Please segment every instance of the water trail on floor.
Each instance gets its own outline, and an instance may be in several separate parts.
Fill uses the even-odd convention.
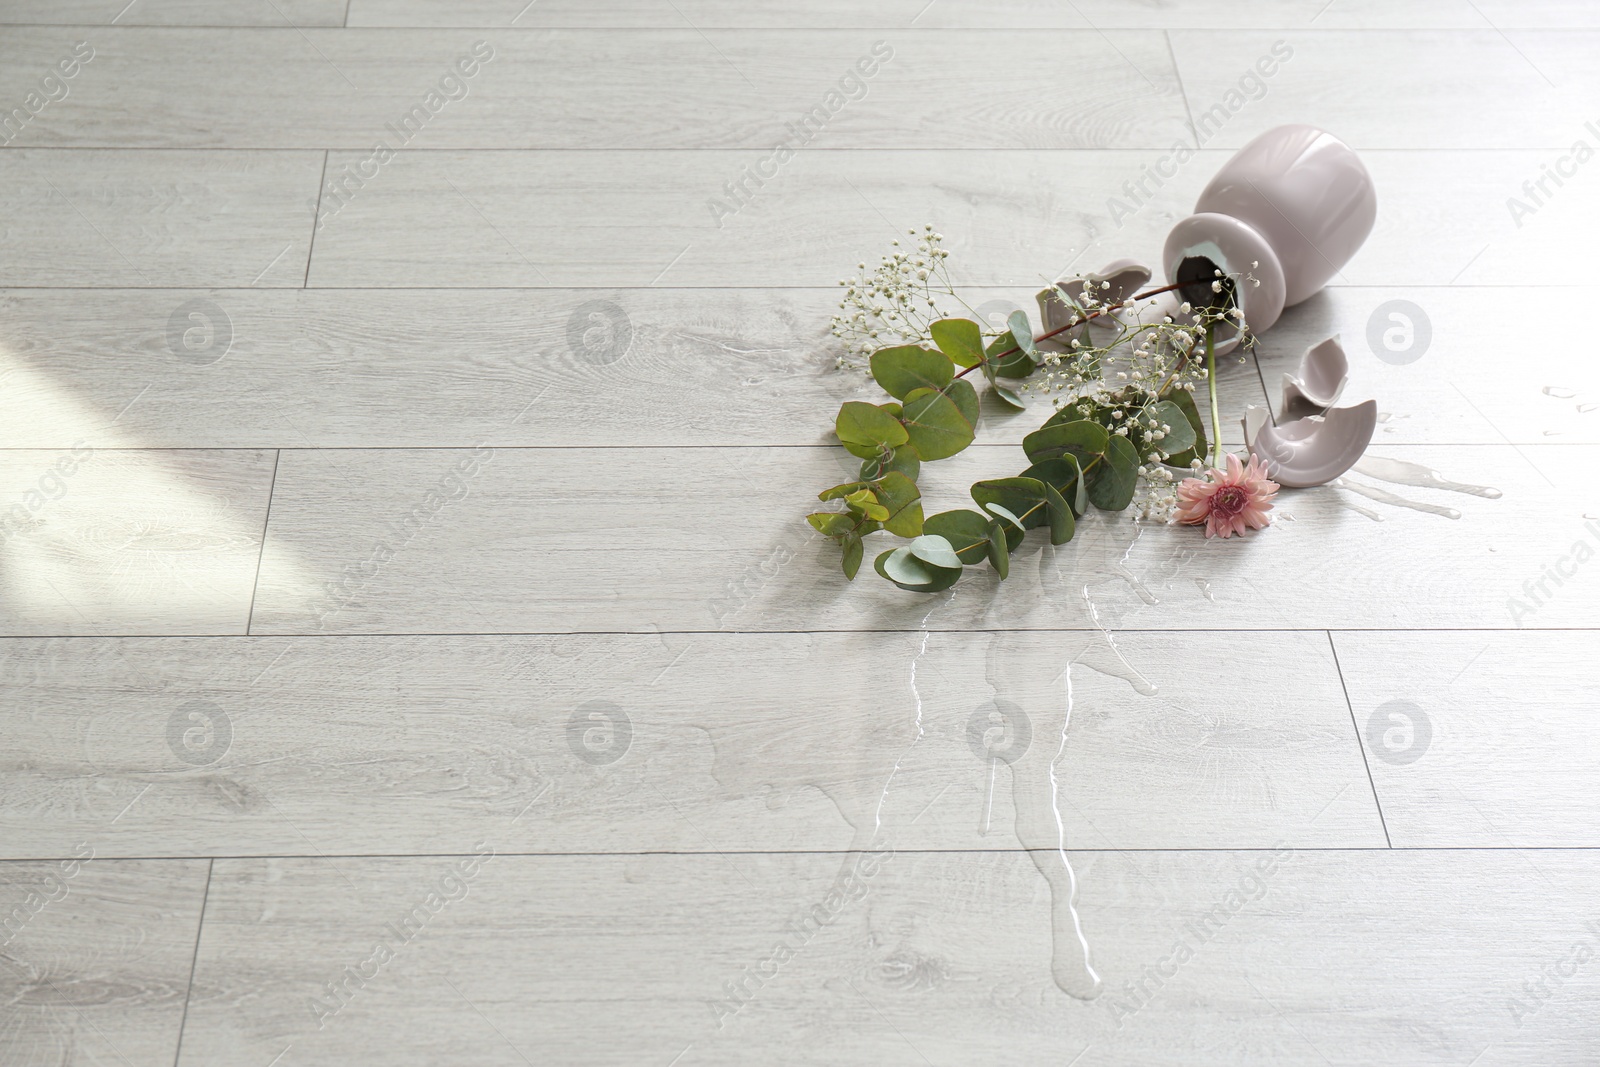
[[[1065,828],[1060,805],[1061,788],[1055,765],[1064,758],[1073,705],[1073,691],[1070,662],[1062,672],[1064,707],[1059,742],[1054,757],[1049,764],[1050,804],[1056,830],[1055,856],[1053,860],[1045,853],[1031,848],[1028,854],[1052,890],[1053,977],[1061,990],[1074,998],[1087,1000],[1098,996],[1103,984],[1092,964],[1090,950],[1076,905],[1077,881],[1066,848]],[[1063,959],[1062,947],[1065,943],[1072,954],[1071,959]],[[1066,883],[1058,888],[1057,882],[1064,876]]]
[[[1157,687],[1147,679],[1124,658],[1111,631],[1101,622],[1098,608],[1091,595],[1089,588],[1087,583],[1080,588],[1091,622],[1098,630],[1103,642],[1091,644],[1074,661],[1101,674],[1128,682],[1139,695],[1152,696],[1158,692]]]
[[[1420,464],[1391,458],[1365,455],[1351,468],[1356,472],[1388,482],[1412,486],[1439,489],[1498,500],[1503,494],[1496,488],[1463,483],[1447,479],[1439,472]]]
[[[1372,500],[1452,519],[1460,519],[1461,513],[1454,509],[1410,500],[1384,490],[1359,483],[1349,482],[1342,478],[1337,478],[1327,484],[1337,489],[1341,489],[1358,494]]]
[[[1209,581],[1201,578],[1193,578],[1192,581],[1207,601],[1214,603],[1216,602]]]
[[[921,635],[919,651],[912,658],[909,670],[909,685],[913,700],[915,735],[896,757],[894,764],[884,782],[874,813],[874,840],[880,834],[882,826],[882,809],[893,782],[905,757],[924,738],[923,701],[917,679],[918,666],[927,652],[930,633],[927,622],[939,607],[954,601],[956,593],[953,589],[946,597],[938,599],[923,617],[920,624]]]
[[[1573,398],[1577,395],[1575,391],[1564,387],[1547,385],[1541,390],[1543,394],[1551,397],[1565,399]]]
[[[1155,605],[1160,602],[1144,582],[1132,572],[1128,565],[1128,560],[1133,548],[1142,535],[1143,529],[1142,524],[1135,523],[1135,534],[1126,547],[1119,561],[1111,564],[1109,569],[1116,575],[1124,580],[1141,600],[1148,605]]]

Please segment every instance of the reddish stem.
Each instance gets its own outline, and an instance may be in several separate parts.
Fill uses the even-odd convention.
[[[1175,283],[1170,285],[1138,294],[1126,301],[1097,310],[1081,318],[1077,318],[1065,325],[1034,338],[1035,342],[1049,339],[1059,334],[1107,313],[1126,307],[1140,300],[1156,295],[1178,289],[1181,283]],[[960,378],[983,365],[991,360],[999,361],[1022,350],[1019,345],[994,356],[985,356],[978,362],[962,370],[955,377]]]

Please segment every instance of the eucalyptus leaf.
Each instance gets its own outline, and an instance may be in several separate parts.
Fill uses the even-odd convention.
[[[992,388],[993,392],[1002,403],[1016,410],[1025,410],[1027,406],[1025,401],[1013,390],[1007,387],[996,384]]]
[[[949,588],[960,578],[963,570],[935,566],[913,556],[909,547],[901,547],[881,553],[875,560],[874,566],[878,573],[904,590],[920,592],[937,592]]]
[[[948,318],[933,322],[929,328],[931,337],[940,350],[958,365],[968,367],[980,362],[984,356],[981,330],[976,322],[963,318]]]
[[[939,513],[925,518],[923,533],[939,535],[949,542],[960,560],[969,565],[980,562],[987,557],[991,527],[999,525],[993,518],[971,510],[960,509]],[[1006,526],[1008,551],[1021,541],[1024,532],[1019,528]]]
[[[1163,424],[1169,427],[1165,437],[1155,444],[1163,455],[1169,456],[1191,450],[1196,443],[1195,433],[1182,408],[1171,400],[1164,400],[1150,407],[1146,421],[1151,429],[1159,429]]]
[[[837,499],[842,499],[859,490],[870,487],[869,483],[864,481],[857,481],[832,487],[818,494],[819,500],[826,501]]]
[[[920,462],[915,451],[910,445],[906,444],[885,452],[874,458],[862,461],[860,473],[863,480],[872,481],[879,479],[891,471],[898,471],[914,482],[920,474]]]
[[[1204,423],[1193,397],[1187,390],[1173,389],[1166,399],[1182,412],[1194,436],[1194,443],[1188,450],[1168,455],[1167,464],[1179,467],[1188,467],[1192,460],[1198,458],[1204,460],[1209,449]],[[1178,426],[1174,423],[1174,430]]]
[[[980,401],[975,388],[970,381],[963,379],[956,379],[943,390],[975,431],[979,424],[980,412]]]
[[[1088,507],[1088,501],[1083,468],[1075,454],[1066,452],[1056,458],[1042,461],[1031,466],[1023,472],[1023,477],[1037,478],[1053,488],[1067,501],[1076,516],[1081,516]],[[1103,461],[1099,456],[1090,462],[1097,464]]]
[[[1053,546],[1063,544],[1071,540],[1075,532],[1075,522],[1073,512],[1057,490],[1045,482],[1040,482],[1044,490],[1047,517]]]
[[[969,445],[974,437],[973,423],[962,412],[954,400],[943,392],[930,389],[918,389],[907,395],[904,406],[904,430],[921,461],[933,461],[957,454]]]
[[[1012,333],[1008,331],[1002,334],[989,344],[986,349],[986,355],[993,365],[997,377],[1017,379],[1029,377],[1039,366],[1031,356],[1020,349]]]
[[[847,495],[844,499],[847,506],[853,511],[859,511],[865,518],[880,522],[887,522],[890,518],[890,510],[880,502],[872,490],[868,489],[862,489]]]
[[[1076,455],[1081,463],[1106,452],[1110,436],[1104,427],[1095,422],[1087,420],[1073,420],[1056,423],[1047,422],[1045,426],[1023,438],[1023,447],[1030,460],[1035,463],[1070,453]]]
[[[1025,532],[1025,528],[1021,519],[1015,514],[1002,505],[991,501],[983,505],[987,510],[1005,519],[1016,531]]]
[[[915,389],[925,388],[942,390],[953,380],[954,369],[950,356],[912,344],[882,349],[870,356],[870,367],[873,377],[890,395],[902,400]]]
[[[916,558],[933,566],[958,569],[964,564],[954,550],[951,543],[944,537],[934,534],[924,534],[915,538],[908,547]]]
[[[1011,313],[1007,321],[1007,325],[1016,345],[1024,353],[1031,357],[1037,357],[1038,351],[1035,343],[1031,326],[1025,312],[1019,309]]]
[[[864,544],[860,536],[850,532],[843,541],[842,571],[848,580],[853,580],[858,572],[864,553]]]
[[[919,489],[915,483],[898,471],[891,471],[874,484],[874,492],[885,513],[882,517],[874,515],[870,517],[880,520],[889,532],[901,537],[915,537],[923,532],[923,513]]]
[[[808,515],[807,520],[819,533],[831,538],[840,538],[851,532],[854,525],[850,516],[844,513],[834,512],[821,512]]]
[[[1112,435],[1105,459],[1088,477],[1088,495],[1095,506],[1103,510],[1119,511],[1125,509],[1131,502],[1137,484],[1137,469],[1140,463],[1138,453],[1125,438],[1119,435]]]
[[[1000,508],[1023,527],[1029,529],[1047,524],[1051,520],[1046,508],[1051,494],[1059,501],[1060,495],[1036,478],[1016,477],[980,481],[971,486],[971,495],[977,503],[989,510]]]
[[[1005,528],[997,521],[990,521],[988,529],[988,538],[986,546],[988,560],[1003,582],[1009,575],[1009,562],[1011,545]]]
[[[1068,502],[1076,515],[1082,515],[1087,509],[1089,503],[1087,494],[1086,481],[1082,467],[1076,455],[1070,452],[1062,454],[1061,462],[1070,463],[1074,471],[1074,475],[1072,483],[1073,495]],[[1062,489],[1062,495],[1066,497],[1066,490]]]
[[[842,445],[852,454],[864,459],[874,457],[885,447],[893,448],[906,443],[908,439],[907,430],[896,418],[875,405],[852,400],[843,404],[836,418],[836,433]]]

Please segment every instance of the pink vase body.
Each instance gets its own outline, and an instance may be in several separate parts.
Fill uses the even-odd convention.
[[[1163,258],[1169,282],[1186,283],[1180,291],[1190,303],[1207,304],[1215,269],[1240,279],[1238,300],[1253,331],[1260,332],[1274,324],[1283,310],[1315,294],[1346,265],[1371,232],[1376,216],[1376,197],[1372,179],[1353,149],[1332,135],[1309,125],[1285,125],[1266,131],[1238,151],[1207,185],[1196,202],[1195,213],[1177,224],[1167,238]]]

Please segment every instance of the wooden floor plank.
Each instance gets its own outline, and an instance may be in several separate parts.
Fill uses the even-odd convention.
[[[78,77],[69,100],[39,116],[18,144],[48,147],[339,148],[370,154],[380,139],[395,150],[412,141],[430,148],[559,149],[732,148],[768,155],[780,141],[836,148],[927,148],[958,144],[975,148],[1158,148],[1188,134],[1184,102],[1165,37],[1158,30],[1043,31],[1026,37],[899,30],[893,40],[849,31],[698,30],[681,22],[671,30],[547,30],[499,32],[412,30],[122,28],[96,37],[94,58]],[[17,97],[68,48],[59,29],[17,27],[0,47],[9,67],[0,92]],[[186,57],[208,56],[206,92],[192,93]],[[810,131],[790,132],[816,107]]]
[[[1132,27],[1170,29],[1214,29],[1218,24],[1217,8],[1206,0],[1166,0],[1131,8],[1114,0],[1078,0],[1068,6],[1049,0],[896,0],[868,5],[832,0],[807,4],[803,13],[777,0],[676,0],[672,8],[644,0],[543,0],[530,8],[523,0],[458,0],[446,6],[423,0],[351,0],[349,26],[524,27],[627,27],[680,28],[687,22],[704,29],[745,27],[868,28],[899,30],[911,26],[920,28],[1001,29],[1026,32],[1046,28]],[[1225,21],[1233,28],[1278,28],[1306,33],[1332,29],[1485,29],[1489,27],[1600,28],[1600,16],[1581,0],[1484,0],[1470,5],[1414,0],[1243,0],[1228,6]]]
[[[264,291],[14,290],[0,293],[0,448],[67,448],[81,437],[129,448],[463,447],[487,439],[504,446],[820,445],[839,402],[879,395],[864,378],[832,369],[836,343],[826,330],[838,294],[831,290],[673,290]],[[1600,443],[1600,377],[1580,346],[1533,343],[1509,365],[1504,338],[1480,324],[1487,291],[1479,287],[1335,287],[1290,310],[1260,339],[1255,366],[1225,362],[1221,370],[1223,427],[1234,441],[1245,404],[1279,406],[1284,374],[1296,374],[1307,347],[1340,335],[1351,369],[1342,404],[1375,398],[1384,414],[1377,445]],[[986,406],[981,441],[1012,443],[1037,426],[1047,408],[1033,396],[1038,413],[1013,416]],[[972,289],[968,299],[997,316],[1019,306],[1038,316],[1027,289]],[[1577,289],[1523,289],[1492,299],[1560,308],[1582,301]],[[537,403],[512,422],[522,397]],[[723,396],[732,387],[744,401],[730,407]]]
[[[643,290],[568,291],[14,290],[0,295],[0,448],[62,448],[81,438],[127,448],[349,447],[594,446],[810,445],[828,442],[840,402],[885,396],[862,372],[835,369],[838,342],[827,331],[840,294],[835,290]],[[1048,396],[1033,394],[1029,413],[1015,414],[995,402],[982,408],[981,440],[1016,444],[1052,411]],[[1245,405],[1265,403],[1254,363],[1227,361],[1222,368],[1225,426],[1234,438]],[[998,325],[1012,309],[1025,306],[1036,323],[1039,312],[1029,289],[970,290],[966,297]]]
[[[1476,150],[1534,148],[1565,151],[1580,137],[1597,140],[1583,125],[1599,118],[1600,85],[1589,59],[1598,41],[1591,31],[1524,33],[1520,25],[1539,25],[1522,12],[1496,26],[1482,12],[1475,31],[1322,32],[1284,36],[1275,31],[1222,29],[1173,31],[1171,39],[1201,144],[1215,148],[1238,148],[1261,130],[1285,123],[1308,123],[1327,128],[1361,149],[1455,148]],[[1287,59],[1271,50],[1280,39],[1293,54]],[[1471,5],[1461,5],[1462,14],[1471,16]]]
[[[1394,844],[1491,848],[1513,841],[1526,846],[1594,844],[1600,823],[1591,800],[1600,786],[1600,767],[1595,760],[1596,640],[1592,631],[1541,633],[1512,631],[1495,633],[1335,634],[1342,670],[1370,754],[1372,771]],[[1568,586],[1532,573],[1533,591],[1507,590],[1520,601],[1519,619],[1526,621],[1547,610],[1550,599],[1581,595]],[[1592,555],[1600,541],[1600,522],[1567,532]],[[1561,571],[1574,569],[1571,546],[1546,545]]]
[[[405,153],[346,196],[326,199],[310,275],[312,286],[831,286],[850,272],[854,256],[873,261],[900,228],[932,224],[945,234],[951,274],[960,284],[1029,287],[1069,270],[1086,271],[1129,255],[1161,269],[1162,245],[1174,221],[1189,214],[1201,189],[1229,153],[1200,152],[1164,184],[1134,187],[1152,167],[1172,165],[1177,158],[1167,149],[1149,152],[810,152],[799,156],[733,216],[707,207],[752,159],[747,153]],[[1600,224],[1600,201],[1577,190],[1513,220],[1505,199],[1539,171],[1546,152],[1363,152],[1381,194],[1378,222],[1369,242],[1333,280],[1338,285],[1431,286],[1466,284],[1570,285],[1595,277],[1596,269],[1579,236]],[[337,151],[329,157],[329,181],[343,177],[362,157]],[[1253,117],[1248,126],[1257,133],[1268,125]]]
[[[1029,634],[735,634],[527,637],[8,641],[3,678],[36,712],[10,732],[11,785],[0,815],[5,850],[22,857],[56,856],[83,822],[109,817],[136,795],[112,845],[120,855],[407,854],[463,851],[489,826],[506,852],[844,850],[887,827],[904,846],[939,850],[1041,847],[1030,819],[1050,803],[1052,767],[1072,840],[1097,848],[1385,846],[1385,838],[1329,645],[1322,633],[1168,634]],[[1205,665],[1222,657],[1231,689],[1219,691]],[[1286,679],[1277,665],[1292,659],[1300,669]]]
[[[256,153],[167,151],[109,153],[19,149],[0,152],[0,211],[8,221],[0,235],[0,284],[11,286],[303,286],[313,226],[315,196],[323,161],[321,152]]]
[[[343,26],[348,0],[138,0],[134,4],[126,0],[9,0],[0,10],[0,24],[24,24],[75,25],[87,30],[103,31],[107,25],[138,26],[336,27]]]
[[[276,454],[265,451],[132,452],[103,449],[87,438],[75,449],[60,451],[0,451],[0,484],[7,507],[0,514],[0,588],[0,630],[7,634],[244,633],[248,620]]]
[[[1052,901],[1041,872],[1023,854],[935,855],[898,851],[853,869],[830,906],[839,856],[675,856],[472,860],[434,858],[376,861],[218,860],[181,1062],[268,1062],[286,1048],[304,1065],[345,1065],[379,1044],[392,1064],[656,1063],[957,1064],[980,1062],[1163,1065],[1390,1063],[1427,1065],[1583,1063],[1600,997],[1588,973],[1593,964],[1595,852],[1076,853],[1081,926],[1106,991],[1097,1002],[1070,1000],[1052,984]],[[748,991],[727,1007],[736,982]]]
[[[904,593],[869,573],[848,584],[837,572],[836,547],[811,537],[803,519],[818,487],[855,476],[838,449],[712,449],[683,454],[647,450],[423,451],[285,451],[281,461],[255,612],[255,633],[516,632],[646,630],[918,629],[1058,627],[1201,628],[1404,628],[1505,626],[1505,597],[1549,563],[1547,537],[1510,536],[1512,515],[1545,516],[1562,549],[1583,521],[1575,490],[1596,458],[1592,447],[1413,447],[1385,454],[1505,494],[1497,500],[1352,476],[1348,481],[1460,517],[1424,513],[1330,487],[1281,494],[1279,523],[1246,542],[1206,540],[1190,528],[1137,528],[1125,513],[1086,515],[1073,542],[1056,549],[1029,540],[1002,588],[987,569],[971,569],[964,585],[935,598]],[[971,482],[1021,470],[1015,448],[977,446],[922,473],[925,513],[970,505]],[[1599,571],[1578,573],[1567,596],[1529,626],[1591,626]],[[736,622],[726,620],[730,598],[742,607]]]
[[[130,1067],[167,1067],[176,1060],[210,863],[204,860],[118,861],[105,858],[114,828],[104,819],[76,827],[81,835],[63,862],[0,863],[0,991],[0,1059],[9,1064],[121,1064]]]

